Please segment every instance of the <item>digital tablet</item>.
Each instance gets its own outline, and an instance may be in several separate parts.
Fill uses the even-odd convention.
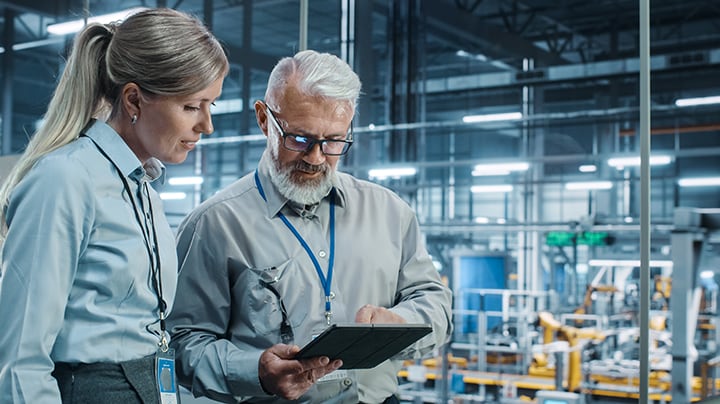
[[[301,349],[294,358],[299,359],[321,356],[328,356],[331,360],[340,359],[344,362],[341,369],[364,369],[374,367],[393,356],[432,331],[430,324],[381,324],[352,323],[348,324],[334,324],[330,326]]]

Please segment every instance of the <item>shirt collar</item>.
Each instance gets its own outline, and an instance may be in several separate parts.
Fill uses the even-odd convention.
[[[261,158],[258,167],[258,171],[259,179],[266,197],[266,203],[268,210],[268,215],[273,218],[286,204],[295,211],[298,211],[292,205],[291,201],[280,193],[275,186],[270,177],[270,164],[273,164],[270,155],[266,151]],[[336,180],[334,186],[336,190],[336,195],[335,204],[339,207],[344,207],[346,198],[340,181]],[[313,214],[317,209],[311,209]],[[329,200],[326,196],[323,201]]]
[[[103,122],[97,121],[93,121],[83,133],[93,140],[104,152],[120,170],[123,174],[137,181],[145,179],[151,182],[159,180],[161,184],[164,183],[165,175],[165,166],[158,160],[154,158],[150,158],[143,165],[127,144],[113,128]]]

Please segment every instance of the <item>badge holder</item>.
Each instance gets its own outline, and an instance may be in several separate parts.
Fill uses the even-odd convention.
[[[176,379],[175,366],[175,354],[174,349],[169,348],[167,338],[163,335],[155,356],[156,374],[157,383],[160,401],[161,404],[177,404],[180,402],[179,397],[179,391]]]

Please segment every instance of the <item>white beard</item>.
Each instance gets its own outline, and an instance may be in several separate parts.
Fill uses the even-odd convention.
[[[277,147],[272,146],[266,149],[264,153],[268,153],[270,158],[270,179],[277,188],[280,194],[292,201],[304,205],[312,205],[320,202],[332,189],[336,174],[334,170],[326,163],[320,166],[310,166],[302,160],[298,161],[295,165],[285,167],[281,167],[278,161]],[[293,171],[302,168],[303,170],[314,169],[323,172],[323,175],[316,179],[308,180],[300,182],[299,178],[293,175]]]

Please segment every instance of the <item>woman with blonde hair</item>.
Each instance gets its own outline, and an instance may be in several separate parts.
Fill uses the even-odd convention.
[[[175,298],[177,262],[173,233],[165,217],[160,199],[149,183],[163,178],[164,163],[182,163],[202,136],[214,132],[209,108],[220,95],[229,64],[221,44],[197,18],[178,11],[163,8],[142,10],[118,24],[89,24],[79,33],[42,123],[0,191],[0,206],[3,243],[0,282],[0,402],[37,403],[153,403],[176,400],[172,351],[168,346],[164,320]]]

